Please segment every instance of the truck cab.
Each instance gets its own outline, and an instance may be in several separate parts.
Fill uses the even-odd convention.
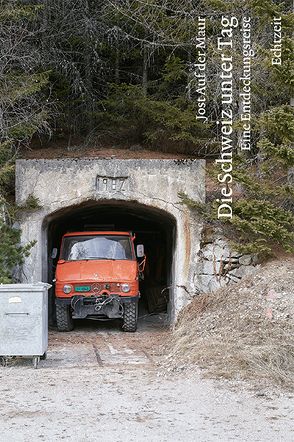
[[[62,239],[60,254],[56,269],[55,283],[55,297],[57,326],[59,331],[71,331],[73,327],[73,319],[113,319],[118,318],[122,320],[122,330],[130,332],[134,332],[137,328],[139,289],[139,280],[143,272],[146,258],[144,254],[144,249],[142,245],[137,245],[137,258],[135,251],[134,242],[135,236],[130,232],[106,231],[95,231],[91,232],[78,232],[66,233]]]

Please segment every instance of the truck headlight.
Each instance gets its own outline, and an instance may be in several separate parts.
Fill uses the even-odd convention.
[[[122,292],[126,293],[130,291],[130,287],[129,284],[124,283],[126,284],[121,284],[121,288]]]
[[[67,284],[65,286],[64,284],[63,291],[65,294],[69,294],[72,290],[72,286]]]

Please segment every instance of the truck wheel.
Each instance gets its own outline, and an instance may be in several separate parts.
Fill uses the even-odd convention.
[[[123,324],[122,327],[123,331],[128,332],[135,332],[137,328],[138,312],[138,302],[130,302],[124,304]]]
[[[73,325],[73,321],[69,305],[56,304],[56,313],[57,327],[59,331],[64,332],[70,331],[73,330],[74,326]]]

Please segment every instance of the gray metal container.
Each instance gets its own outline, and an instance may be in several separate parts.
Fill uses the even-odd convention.
[[[40,283],[34,284],[10,284],[0,285],[0,356],[42,356],[47,351],[48,343],[48,290],[50,284]]]

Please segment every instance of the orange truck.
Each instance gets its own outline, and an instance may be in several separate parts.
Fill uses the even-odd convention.
[[[57,327],[59,331],[71,331],[73,327],[73,319],[122,319],[122,330],[129,332],[135,332],[137,328],[139,289],[139,280],[142,278],[146,259],[143,245],[138,245],[136,258],[134,243],[135,236],[130,232],[110,231],[106,232],[102,231],[85,232],[66,233],[62,239],[60,254],[56,267],[55,284],[55,295]]]

